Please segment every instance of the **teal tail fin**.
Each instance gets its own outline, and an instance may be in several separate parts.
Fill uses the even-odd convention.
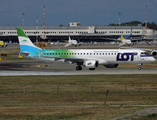
[[[41,50],[41,48],[35,46],[24,32],[21,28],[16,28],[17,30],[18,38],[21,51],[22,52],[29,52],[33,50]]]

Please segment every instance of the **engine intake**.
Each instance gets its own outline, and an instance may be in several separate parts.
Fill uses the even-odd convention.
[[[157,51],[152,51],[151,54],[152,55],[154,56],[157,55]]]

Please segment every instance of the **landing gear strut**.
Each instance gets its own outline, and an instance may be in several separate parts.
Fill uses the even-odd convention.
[[[138,64],[138,70],[141,70],[141,65],[143,64]]]
[[[76,66],[76,70],[82,70],[82,67],[80,66]]]

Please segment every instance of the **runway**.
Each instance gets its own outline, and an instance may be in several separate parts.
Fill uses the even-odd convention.
[[[76,65],[61,62],[45,63],[41,61],[32,60],[28,60],[26,61],[16,61],[12,62],[8,61],[4,62],[1,62],[0,67],[0,76],[16,76],[39,75],[104,75],[129,74],[157,74],[157,69],[155,68],[146,69],[144,68],[141,70],[139,70],[135,68],[129,69],[131,68],[125,68],[127,69],[121,68],[111,68],[99,67],[95,69],[97,70],[90,70],[87,68],[83,67],[83,70],[79,71],[76,71],[75,69]]]
[[[137,70],[138,66],[135,68],[128,68],[130,67],[124,68],[106,68],[102,66],[100,66],[94,70],[89,70],[88,68],[82,67],[84,68],[80,71],[77,71],[75,70],[76,66],[75,64],[72,64],[60,62],[56,62],[46,63],[41,61],[31,60],[18,60],[16,61],[0,61],[0,76],[17,76],[36,75],[105,75],[124,74],[157,74],[157,67],[147,68],[142,67],[142,70]],[[69,50],[69,48],[72,49],[98,49],[96,48],[105,49],[109,49],[111,48],[114,49],[119,47],[117,45],[103,44],[99,44],[93,45],[85,44],[78,47],[68,47]],[[9,45],[9,46],[4,49],[5,48],[0,48],[2,54],[5,50],[8,51],[19,51],[19,45]],[[156,48],[156,45],[155,44],[150,46],[146,45],[136,44],[138,45],[134,45],[134,47],[139,48],[147,48],[151,49]],[[46,49],[57,49],[59,48],[64,49],[66,48],[62,45],[58,45],[54,46],[50,46]],[[16,58],[19,56],[13,56]]]

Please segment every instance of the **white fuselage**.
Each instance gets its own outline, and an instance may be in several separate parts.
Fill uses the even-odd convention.
[[[120,46],[126,45],[130,45],[128,46],[132,45],[132,43],[130,39],[125,39],[121,41]],[[118,38],[119,42],[121,39],[122,38]]]
[[[31,41],[25,34],[23,30],[21,28],[17,28],[18,37],[21,51],[20,50],[21,54],[22,54],[35,59],[45,60],[52,61],[60,61],[73,63],[77,64],[76,69],[77,70],[82,70],[82,68],[81,66],[87,67],[90,69],[88,70],[93,70],[99,66],[99,65],[103,65],[108,68],[114,68],[118,66],[118,64],[126,63],[129,64],[136,64],[136,62],[139,66],[144,63],[150,63],[155,61],[155,58],[150,55],[143,50],[137,49],[42,49],[38,47],[35,46]],[[69,34],[69,41],[71,40]]]
[[[79,45],[78,44],[77,40],[71,40],[70,35],[69,33],[69,38],[68,42],[65,46],[65,47],[74,45],[75,46]]]
[[[145,52],[146,51],[140,50],[136,50],[128,49],[130,50],[122,49],[81,49],[83,50],[75,49],[68,49],[68,51],[65,49],[66,52],[62,52],[65,50],[61,49],[62,50],[55,49],[51,49],[53,50],[43,50],[45,51],[40,50],[40,52],[44,57],[41,59],[46,59],[51,61],[59,61],[65,59],[70,59],[70,61],[74,61],[71,59],[77,59],[79,62],[79,59],[83,59],[84,61],[89,60],[97,60],[100,65],[113,64],[124,64],[122,63],[137,64],[135,63],[139,64],[148,63],[155,61],[154,57],[153,57]],[[58,59],[55,59],[56,58]]]

